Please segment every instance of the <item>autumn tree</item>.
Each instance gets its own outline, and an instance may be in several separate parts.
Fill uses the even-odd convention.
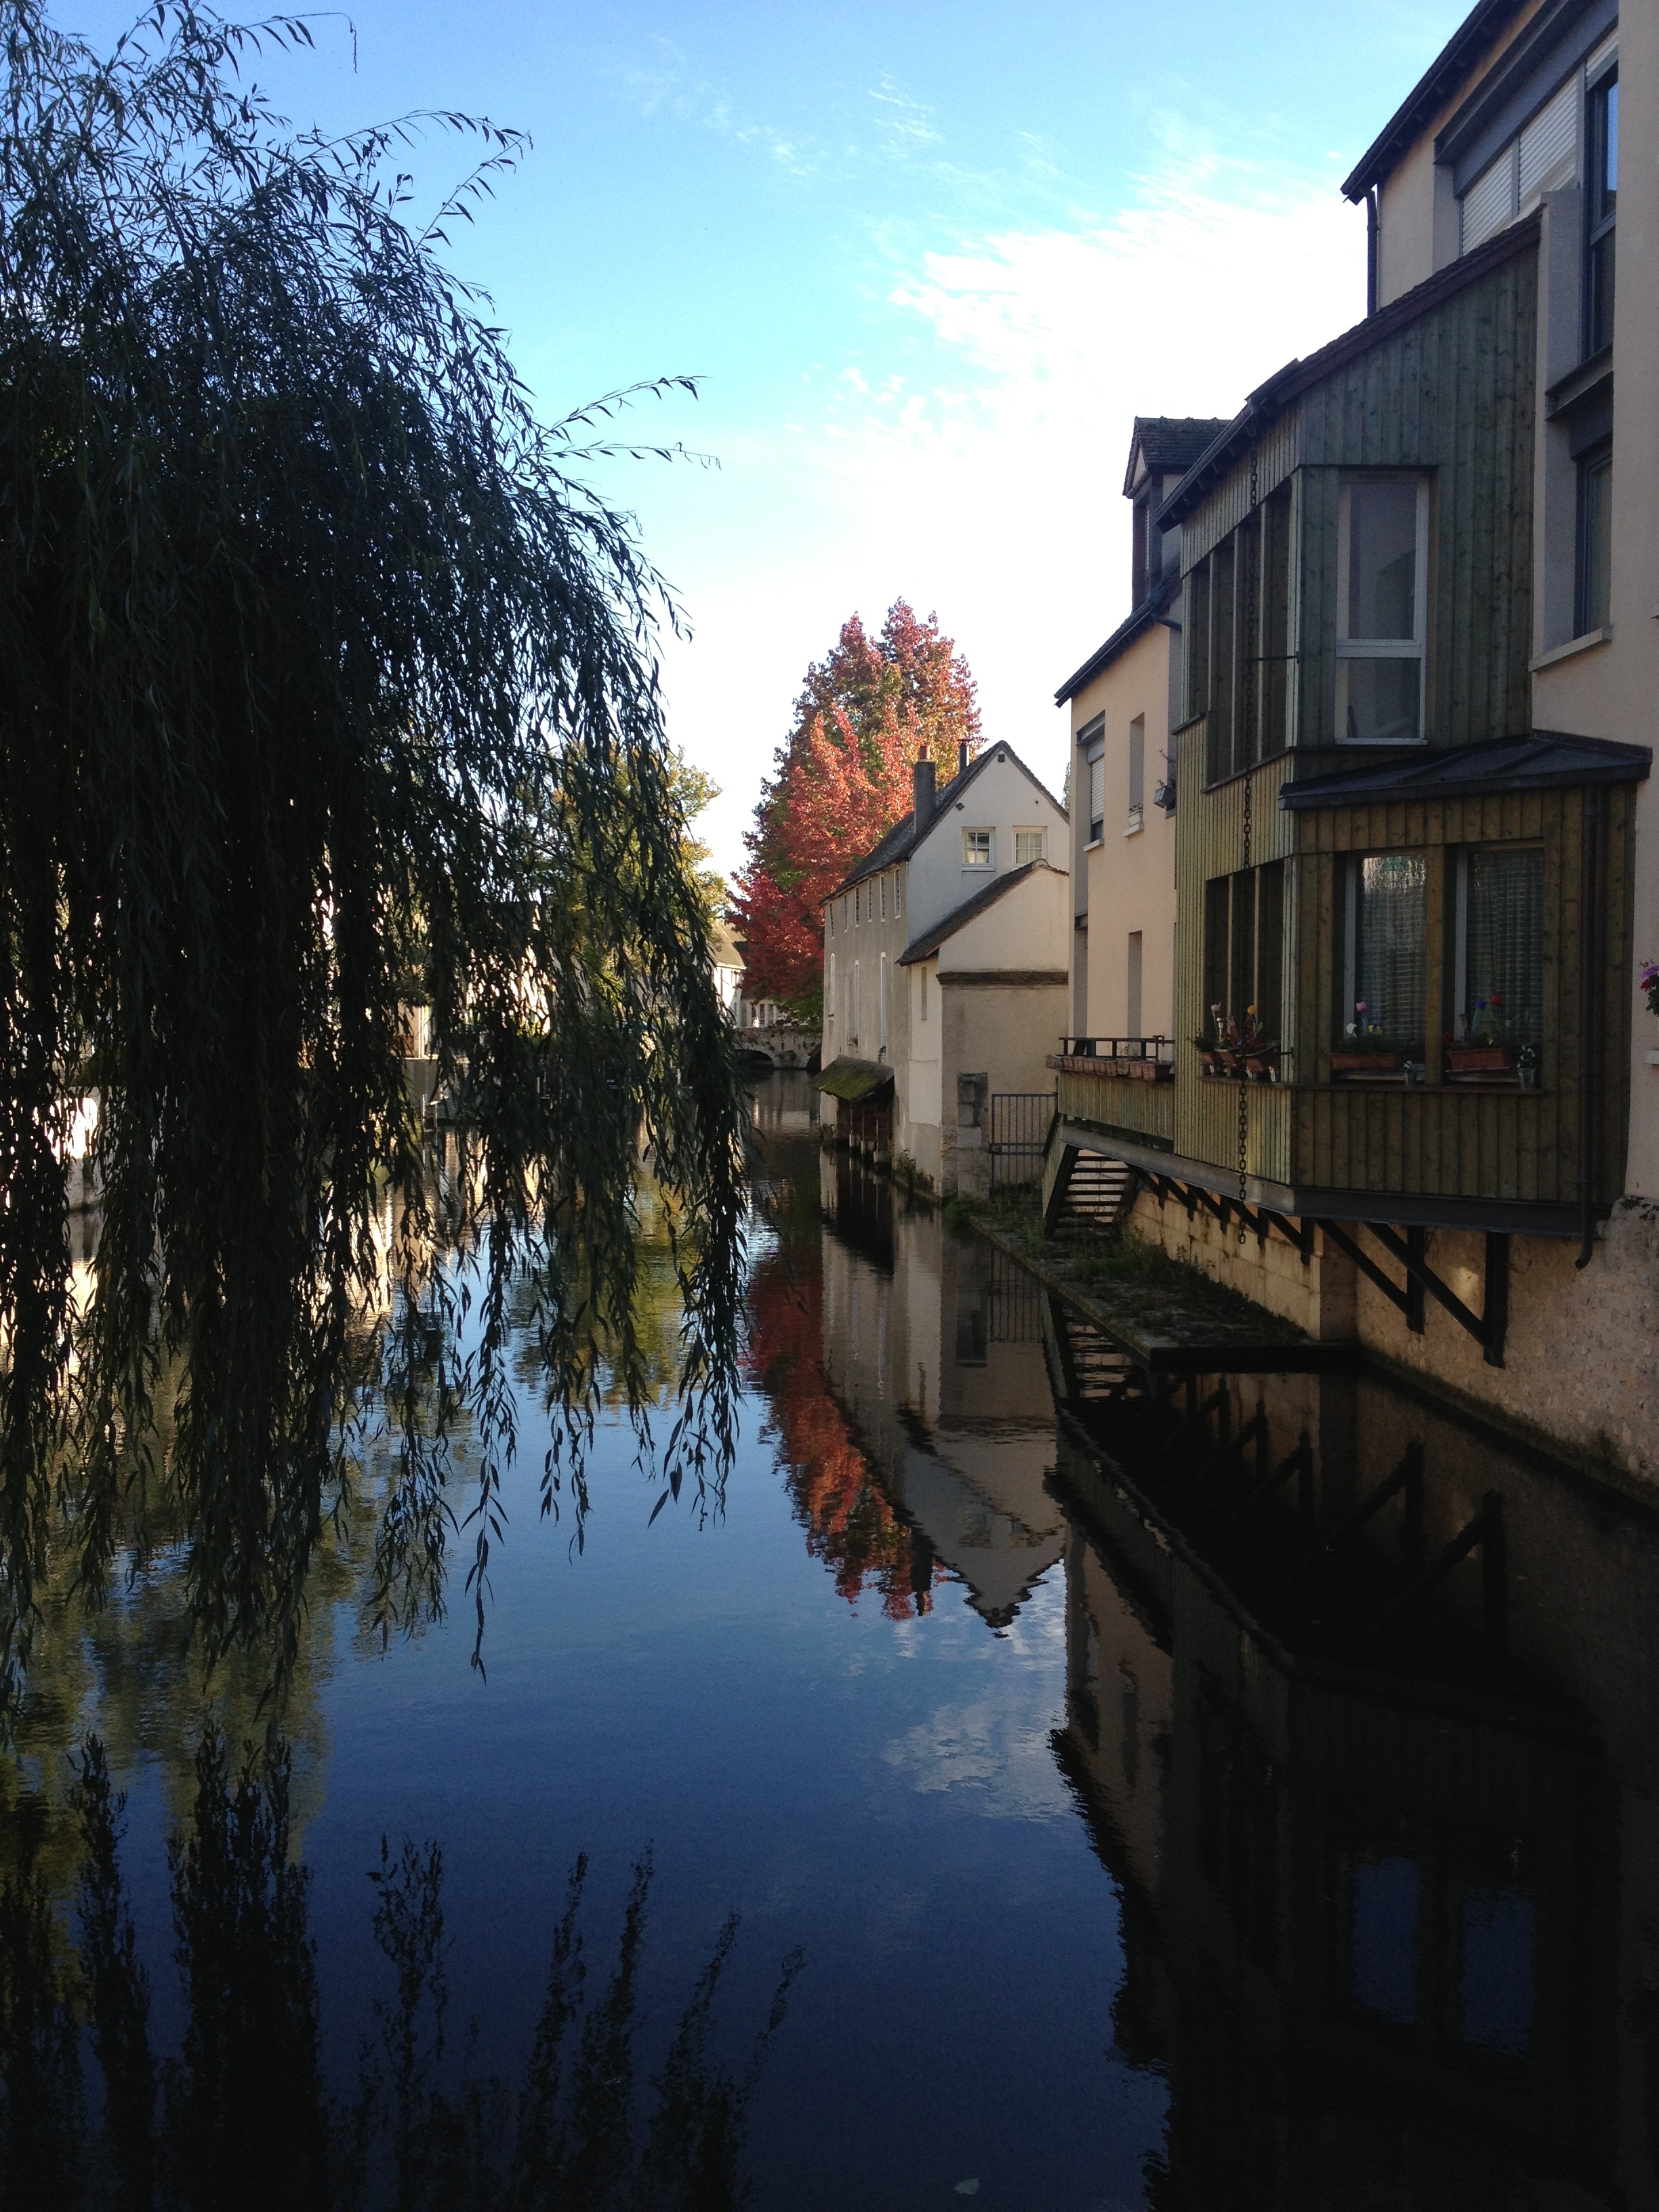
[[[890,607],[878,636],[872,638],[855,613],[825,659],[809,666],[790,733],[763,787],[746,842],[750,857],[738,884],[739,916],[748,945],[745,990],[751,998],[774,998],[802,1020],[817,1022],[822,1010],[822,904],[854,862],[910,811],[913,764],[925,744],[944,777],[954,773],[960,743],[976,750],[981,731],[975,684],[967,664],[932,613],[924,623],[902,599]]]

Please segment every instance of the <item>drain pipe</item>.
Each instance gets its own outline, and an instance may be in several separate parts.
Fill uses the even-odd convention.
[[[1600,805],[1599,787],[1592,785],[1586,789],[1582,818],[1579,1127],[1579,1188],[1581,1249],[1575,1266],[1582,1271],[1593,1257],[1595,1241],[1595,1115],[1598,1103],[1596,1060],[1601,1041],[1597,1016],[1597,850]]]

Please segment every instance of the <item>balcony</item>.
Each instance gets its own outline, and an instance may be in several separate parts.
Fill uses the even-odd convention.
[[[1051,1063],[1057,1073],[1057,1114],[1153,1150],[1173,1151],[1175,1123],[1174,1044],[1170,1037],[1088,1036],[1066,1036]]]

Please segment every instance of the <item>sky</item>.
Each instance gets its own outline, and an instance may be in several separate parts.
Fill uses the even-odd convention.
[[[741,865],[743,835],[806,670],[855,610],[872,629],[896,597],[938,615],[976,675],[986,736],[1011,743],[1057,789],[1067,727],[1052,693],[1128,611],[1128,526],[1121,481],[1134,414],[1232,414],[1255,384],[1364,314],[1364,216],[1341,198],[1339,182],[1462,17],[1461,0],[1329,1],[1087,0],[817,0],[564,4],[562,0],[364,0],[349,15],[313,16],[314,51],[258,71],[297,120],[336,129],[419,110],[465,110],[529,132],[532,146],[450,252],[454,266],[488,288],[520,371],[550,416],[620,386],[672,374],[700,377],[699,396],[643,405],[637,432],[710,458],[606,463],[596,478],[637,518],[647,550],[673,586],[691,631],[662,655],[671,737],[721,788],[701,827],[728,872]],[[441,191],[466,173],[466,147],[434,126],[410,156],[421,186]],[[103,42],[137,8],[69,3],[56,19]]]

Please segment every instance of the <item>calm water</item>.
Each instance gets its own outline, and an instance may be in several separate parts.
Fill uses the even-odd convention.
[[[435,2071],[524,2079],[572,1862],[588,1857],[581,1922],[595,1978],[610,1972],[636,1860],[653,1853],[634,2045],[641,2095],[731,1911],[741,1923],[714,2008],[710,2050],[740,2072],[792,1954],[799,1964],[743,2118],[743,2168],[762,2209],[981,2204],[1066,2212],[1120,2208],[1572,2208],[1659,2203],[1659,1547],[1652,1520],[1377,1381],[1344,1376],[1136,1377],[1076,1329],[1018,1273],[818,1153],[805,1078],[762,1085],[773,1224],[758,1238],[748,1397],[722,1515],[663,1511],[623,1426],[601,1438],[584,1548],[534,1510],[540,1447],[527,1431],[507,1543],[496,1551],[485,1679],[471,1669],[466,1612],[383,1655],[361,1634],[357,1587],[343,1571],[319,1607],[295,1721],[294,1850],[307,1867],[324,2098],[348,2105],[394,1976],[374,1925],[382,1838],[441,1844],[450,2040]],[[128,1801],[123,1856],[160,2051],[186,2049],[166,1844],[190,1804],[190,1750],[200,1727],[166,1607],[140,1595],[97,1632],[64,1638],[9,1789],[11,1821],[46,1820],[47,1880],[67,1925],[75,1853],[52,1826],[76,1726],[102,1728]],[[1484,1542],[1421,1587],[1485,1506]]]

